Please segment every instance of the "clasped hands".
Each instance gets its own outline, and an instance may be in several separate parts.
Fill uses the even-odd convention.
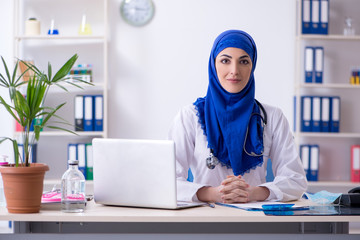
[[[210,202],[233,203],[244,203],[252,201],[262,201],[267,199],[270,193],[267,187],[254,187],[249,185],[240,175],[238,176],[231,175],[222,181],[220,185],[216,187],[204,187],[198,190],[197,196],[200,201]]]

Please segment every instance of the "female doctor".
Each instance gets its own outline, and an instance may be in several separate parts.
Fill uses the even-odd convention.
[[[175,118],[169,132],[169,138],[175,141],[177,162],[176,169],[178,189],[178,200],[232,203],[269,200],[275,200],[288,201],[300,198],[307,187],[307,180],[287,121],[281,110],[275,107],[259,103],[255,98],[255,81],[254,74],[257,58],[257,51],[255,43],[251,36],[245,32],[238,30],[228,30],[219,35],[215,41],[210,55],[209,66],[209,85],[206,97],[196,99],[194,104],[184,107]],[[268,159],[271,159],[275,179],[271,182],[266,182],[266,168]],[[187,181],[189,167],[194,177],[193,182]]]

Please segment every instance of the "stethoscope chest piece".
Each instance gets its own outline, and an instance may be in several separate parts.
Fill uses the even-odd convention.
[[[214,156],[212,148],[210,151],[210,155],[209,156],[206,160],[206,164],[209,169],[214,169],[215,167],[219,162],[218,158]]]

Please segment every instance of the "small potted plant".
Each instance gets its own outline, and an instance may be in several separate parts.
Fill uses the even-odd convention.
[[[64,124],[70,124],[55,113],[66,103],[60,104],[54,108],[43,106],[50,87],[57,86],[65,90],[64,82],[82,88],[69,80],[67,76],[77,59],[77,54],[74,54],[53,76],[52,71],[52,67],[50,63],[48,65],[47,73],[42,73],[35,65],[19,60],[18,59],[11,74],[4,59],[2,58],[5,74],[0,74],[0,86],[8,89],[10,102],[6,102],[2,95],[0,98],[0,103],[22,128],[21,135],[24,148],[24,160],[20,157],[17,139],[6,137],[0,138],[0,143],[8,140],[12,142],[15,163],[7,166],[0,167],[0,171],[4,182],[4,189],[8,212],[13,213],[30,213],[39,212],[40,208],[44,176],[49,167],[45,164],[29,162],[30,150],[30,146],[38,141],[41,133],[41,129],[45,127],[74,133],[74,132],[59,126],[54,126],[49,124],[50,118],[58,118],[57,123]],[[19,77],[17,73],[19,62],[24,64],[28,67]],[[26,71],[34,72],[28,81],[22,81],[22,77]],[[40,117],[42,121],[34,123]],[[25,95],[20,91],[24,89]],[[29,130],[33,127],[33,131]]]

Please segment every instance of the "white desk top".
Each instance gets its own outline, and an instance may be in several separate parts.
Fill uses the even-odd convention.
[[[360,222],[360,216],[265,216],[263,212],[253,212],[215,205],[217,206],[213,208],[205,206],[179,210],[148,209],[142,208],[114,207],[100,205],[90,201],[87,206],[85,212],[81,213],[64,213],[60,211],[60,206],[48,206],[44,208],[38,214],[8,214],[6,207],[0,207],[0,220],[42,222]],[[307,204],[302,201],[300,204]]]

